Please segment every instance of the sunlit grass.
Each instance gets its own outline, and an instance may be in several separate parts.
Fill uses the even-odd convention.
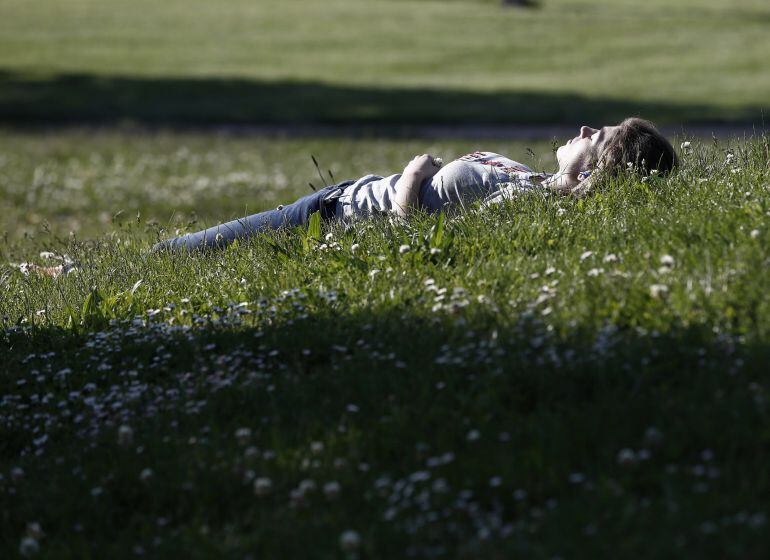
[[[209,225],[272,207],[312,192],[309,182],[315,186],[374,173],[385,175],[399,172],[415,154],[426,152],[441,154],[447,161],[481,148],[511,155],[538,169],[552,171],[556,162],[548,142],[387,140],[381,139],[305,139],[245,138],[189,133],[126,133],[85,129],[45,134],[6,131],[0,138],[0,233],[7,232],[8,239],[17,240],[27,234],[38,236],[45,243],[45,228],[57,236],[67,237],[70,231],[81,237],[102,234],[116,223],[140,222],[143,227],[150,221],[168,229],[183,226],[193,219]],[[324,177],[320,179],[311,157],[318,159]]]

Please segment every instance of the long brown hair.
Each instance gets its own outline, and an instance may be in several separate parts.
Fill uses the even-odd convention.
[[[598,161],[603,168],[611,173],[631,167],[643,175],[649,175],[654,169],[661,175],[665,175],[674,169],[678,164],[678,159],[672,145],[657,129],[652,123],[644,119],[632,117],[626,119],[619,124],[616,134],[612,137],[599,155]]]
[[[644,176],[650,175],[655,170],[661,177],[671,172],[678,164],[678,158],[671,144],[650,121],[633,117],[624,120],[618,126],[618,130],[599,153],[595,154],[595,170],[589,177],[567,191],[571,195],[581,197],[589,193],[603,177],[616,176],[619,172],[630,169]]]

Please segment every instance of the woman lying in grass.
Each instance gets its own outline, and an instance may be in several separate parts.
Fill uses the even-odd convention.
[[[442,168],[441,159],[426,154],[414,157],[401,173],[385,177],[371,175],[327,187],[290,204],[157,244],[154,250],[171,249],[197,250],[224,246],[233,241],[285,227],[301,226],[307,223],[315,211],[325,220],[350,220],[366,217],[376,213],[392,213],[398,216],[405,216],[415,209],[436,212],[446,208],[461,208],[477,199],[491,205],[519,193],[540,189],[576,196],[584,196],[602,176],[612,175],[630,166],[646,175],[655,170],[663,176],[677,165],[677,157],[671,145],[649,121],[630,117],[618,125],[594,129],[583,125],[579,134],[557,150],[558,172],[551,174],[534,172],[526,166],[501,155],[489,152],[474,152],[451,162]]]

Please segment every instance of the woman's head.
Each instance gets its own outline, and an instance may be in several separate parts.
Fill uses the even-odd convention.
[[[662,176],[671,171],[678,164],[678,159],[672,145],[656,128],[651,122],[638,118],[627,118],[618,125],[615,132],[608,140],[599,156],[598,161],[605,169],[624,169],[631,167],[646,175],[656,169]]]
[[[618,171],[630,167],[647,176],[654,169],[662,176],[671,171],[678,163],[677,157],[671,144],[655,127],[651,122],[637,118],[628,118],[615,126],[607,126],[600,129],[581,127],[579,135],[556,150],[560,173],[574,178],[577,187],[582,173],[600,169],[604,173],[615,175]],[[593,181],[586,179],[589,183],[583,186],[588,188]]]

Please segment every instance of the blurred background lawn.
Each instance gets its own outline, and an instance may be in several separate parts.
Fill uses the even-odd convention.
[[[3,0],[0,4],[0,122],[19,124],[61,122],[219,123],[338,124],[492,124],[610,122],[634,113],[671,126],[696,122],[761,123],[770,98],[770,4],[765,0],[646,0],[543,0],[532,8],[505,8],[499,0],[290,0],[282,2],[178,0],[125,2],[118,0]]]

